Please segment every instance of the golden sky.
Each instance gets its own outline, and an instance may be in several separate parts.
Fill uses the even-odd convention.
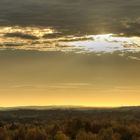
[[[56,105],[106,106],[115,106],[140,105],[140,50],[140,8],[138,0],[128,1],[124,0],[40,0],[26,0],[22,1],[12,0],[0,0],[0,106],[28,106],[35,105],[39,106]]]
[[[116,89],[112,90],[100,91],[92,89],[48,89],[36,89],[38,90],[32,89],[26,89],[22,88],[24,89],[1,90],[0,91],[2,94],[0,100],[0,106],[8,107],[11,106],[33,106],[31,105],[40,106],[59,105],[63,105],[82,106],[86,106],[105,107],[128,106],[132,106],[139,105],[139,100],[140,96],[139,89],[131,90],[133,89],[122,90]]]
[[[0,51],[0,106],[28,106],[35,105],[39,106],[56,105],[65,105],[98,106],[120,106],[135,105],[139,105],[140,93],[140,88],[139,84],[140,82],[139,73],[140,69],[139,60],[129,59],[129,53],[120,56],[118,53],[97,55],[96,53],[86,54],[79,53],[79,54],[71,52],[67,53],[63,52],[47,52],[12,50]],[[130,54],[135,56],[139,54]]]

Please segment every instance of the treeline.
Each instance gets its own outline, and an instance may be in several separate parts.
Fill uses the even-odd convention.
[[[17,115],[15,112],[11,113],[11,117],[4,119],[4,117],[2,120],[0,115],[0,140],[140,140],[140,120],[139,116],[140,112],[135,112],[131,111],[125,112],[116,112],[108,111],[110,112],[98,111],[94,111],[94,113],[86,111],[80,111],[80,113],[76,111],[72,112],[66,111],[55,111],[56,115],[57,115],[55,120],[50,117],[49,121],[48,120],[49,117],[47,117],[47,121],[43,116],[43,119],[38,118],[39,116],[36,117],[35,113],[36,111],[33,113],[32,111],[32,118],[30,113],[25,111],[22,115],[24,114],[26,117],[21,117],[18,111]],[[49,112],[48,116],[53,116],[51,115],[55,112],[51,111],[53,113]],[[63,114],[68,114],[70,113],[72,115],[66,115],[66,116]]]

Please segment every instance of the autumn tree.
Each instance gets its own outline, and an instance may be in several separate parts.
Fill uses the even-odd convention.
[[[88,133],[83,130],[80,130],[76,136],[76,140],[98,140],[98,136],[97,135],[90,132],[88,132]]]
[[[30,128],[30,130],[29,128],[25,137],[25,140],[46,140],[47,138],[47,136],[45,132],[40,130],[39,128]]]
[[[65,135],[62,131],[58,131],[55,136],[54,139],[55,140],[69,140],[69,137]]]
[[[10,139],[8,134],[7,130],[3,129],[5,128],[0,128],[0,140],[9,140]]]

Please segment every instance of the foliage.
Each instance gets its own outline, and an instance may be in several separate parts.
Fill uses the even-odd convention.
[[[41,111],[37,110],[19,110],[17,111],[12,111],[0,112],[0,140],[140,140],[140,111],[133,111],[127,110],[129,111],[99,110],[49,110],[45,111],[45,110]]]

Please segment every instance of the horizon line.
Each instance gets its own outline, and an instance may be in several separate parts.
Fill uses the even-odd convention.
[[[19,106],[0,106],[0,108],[32,108],[41,107],[39,108],[43,107],[41,108],[45,107],[48,108],[46,107],[50,108],[48,107],[57,108],[64,108],[62,107],[69,108],[79,108],[77,107],[82,108],[114,108],[129,107],[140,107],[140,105],[124,105],[120,106],[122,105],[118,106],[93,106],[79,105],[28,105],[30,106],[26,105],[21,106],[23,105]]]

